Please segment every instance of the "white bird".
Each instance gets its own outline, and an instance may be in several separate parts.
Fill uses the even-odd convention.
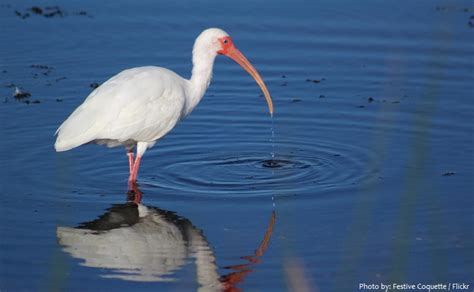
[[[192,75],[190,79],[185,79],[165,68],[152,66],[139,67],[125,70],[114,76],[93,91],[85,100],[62,124],[56,132],[57,138],[54,146],[57,152],[66,151],[84,144],[91,143],[105,144],[110,147],[122,145],[126,147],[129,160],[129,183],[136,182],[141,159],[147,149],[151,147],[162,137],[172,130],[178,122],[190,113],[197,105],[204,95],[210,83],[215,57],[219,54],[228,56],[236,62],[252,76],[261,88],[266,99],[270,114],[274,114],[272,100],[266,86],[258,73],[246,58],[235,46],[229,35],[223,30],[216,28],[211,28],[203,31],[197,38],[194,43],[192,60],[193,64]],[[136,147],[136,159],[133,153]]]

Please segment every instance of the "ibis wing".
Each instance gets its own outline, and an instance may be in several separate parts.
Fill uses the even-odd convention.
[[[64,151],[92,141],[102,139],[115,140],[119,142],[130,140],[151,142],[161,137],[171,130],[178,121],[182,118],[184,110],[187,81],[167,69],[156,67],[140,67],[123,71],[110,79],[90,94],[86,99],[68,118],[60,127],[57,132],[58,136],[55,146],[57,151]]]

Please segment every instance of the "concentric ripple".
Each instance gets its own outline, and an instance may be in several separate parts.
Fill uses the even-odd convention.
[[[222,145],[194,144],[187,146],[180,146],[177,151],[174,146],[160,151],[160,157],[173,157],[159,161],[159,169],[155,175],[143,178],[148,186],[154,186],[171,190],[178,195],[188,195],[246,197],[276,195],[280,194],[309,195],[331,190],[340,190],[369,180],[374,177],[375,169],[370,169],[367,165],[373,157],[367,151],[350,145],[328,144],[306,144],[302,141],[279,142],[275,145],[276,153],[273,160],[269,152],[265,152],[269,147],[268,143],[261,143],[245,144],[245,147],[237,145],[222,147]],[[172,155],[178,151],[178,155]]]

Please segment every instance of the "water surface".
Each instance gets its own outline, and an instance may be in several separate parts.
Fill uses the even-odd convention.
[[[41,1],[3,2],[0,6],[1,137],[0,291],[62,290],[151,290],[170,291],[237,287],[249,291],[280,291],[308,287],[322,291],[357,291],[359,283],[436,283],[461,282],[473,284],[474,256],[473,220],[473,94],[474,8],[471,1],[377,2],[321,1],[310,3],[289,1],[263,2],[245,1],[231,7],[209,1],[180,3],[144,1],[138,4],[123,0],[112,3],[89,1],[57,2],[62,13],[48,18],[27,9],[56,5]],[[90,92],[92,83],[101,83],[125,68],[158,64],[189,78],[192,43],[201,30],[215,26],[226,30],[259,71],[272,94],[276,106],[273,126],[257,84],[237,65],[222,56],[216,59],[213,83],[195,111],[145,155],[139,176],[140,206],[127,201],[127,158],[123,149],[89,145],[64,153],[54,153],[54,130]],[[15,84],[33,95],[20,101],[12,97]],[[160,236],[164,230],[173,236]]]

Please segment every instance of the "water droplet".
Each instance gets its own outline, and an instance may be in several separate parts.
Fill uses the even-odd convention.
[[[272,161],[275,157],[275,147],[274,136],[275,138],[274,124],[273,113],[271,116],[272,127],[271,125],[271,136],[272,134],[270,141],[272,145],[272,152],[271,150]]]

